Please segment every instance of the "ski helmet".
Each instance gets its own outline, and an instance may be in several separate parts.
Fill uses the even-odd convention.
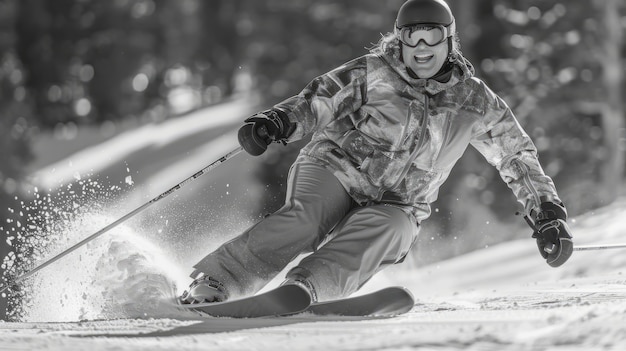
[[[448,36],[450,37],[454,35],[455,29],[455,19],[449,7],[445,1],[441,0],[408,0],[399,9],[395,25],[398,29],[419,24],[433,24],[442,26],[448,28]]]

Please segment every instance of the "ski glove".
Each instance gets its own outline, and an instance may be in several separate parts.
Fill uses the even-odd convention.
[[[245,124],[239,129],[238,138],[240,144],[246,152],[254,156],[262,155],[266,150],[268,145],[274,142],[281,142],[285,145],[287,137],[292,134],[295,127],[289,120],[285,112],[275,109],[271,109],[256,114],[245,120]]]
[[[534,223],[528,222],[534,230],[532,237],[536,239],[537,245],[540,253],[549,265],[553,267],[559,267],[569,259],[573,252],[573,243],[569,228],[566,222],[567,214],[565,207],[561,204],[557,204],[552,202],[541,203],[539,212],[531,214],[534,218]]]

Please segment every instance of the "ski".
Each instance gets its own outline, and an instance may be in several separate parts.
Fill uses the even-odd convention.
[[[312,304],[308,292],[296,285],[285,285],[261,294],[245,298],[230,301],[214,303],[180,304],[181,308],[195,310],[213,317],[250,318],[293,315],[300,313],[310,314],[318,316],[379,317],[395,316],[409,312],[414,306],[414,299],[410,291],[403,287],[395,286],[386,288],[370,293],[358,296],[316,303]]]
[[[394,286],[359,296],[317,303],[310,305],[304,312],[322,316],[328,315],[364,317],[369,316],[393,316],[402,314],[410,311],[415,304],[414,299],[410,291],[404,287]]]
[[[214,317],[251,318],[286,315],[299,313],[307,309],[311,303],[311,299],[309,293],[302,288],[296,285],[284,285],[264,293],[244,298],[224,302],[191,304],[178,304],[182,308],[195,310]]]

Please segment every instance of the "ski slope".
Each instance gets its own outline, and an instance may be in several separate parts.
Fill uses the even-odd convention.
[[[531,238],[496,245],[419,269],[412,269],[407,264],[394,266],[372,280],[362,291],[369,291],[391,285],[408,286],[418,301],[411,313],[388,319],[323,318],[301,315],[283,318],[241,319],[200,318],[189,311],[179,311],[170,300],[188,284],[189,263],[196,259],[195,247],[188,247],[182,258],[171,251],[177,248],[163,245],[148,234],[144,226],[131,222],[114,229],[34,276],[28,283],[35,289],[27,304],[25,320],[19,323],[0,322],[0,350],[267,350],[626,350],[626,250],[579,251],[562,267],[555,269],[543,263]],[[130,153],[163,144],[152,129],[113,138],[104,145],[94,146],[39,172],[37,177],[47,188],[103,166],[97,159],[116,164],[128,159]],[[133,173],[135,182],[147,184],[140,197],[154,196],[193,172],[194,168],[213,160],[233,146],[234,134],[226,131],[223,136],[194,146],[169,167],[162,167],[143,179]],[[614,204],[573,219],[571,225],[576,244],[605,244],[626,242],[626,198]],[[68,238],[58,242],[59,250],[114,221],[120,216],[103,210],[76,218],[66,228]],[[161,127],[159,133],[175,133],[188,140],[192,134],[191,124],[179,121]],[[229,105],[228,115],[243,115],[249,106]],[[130,206],[145,200],[132,199]]]
[[[62,294],[73,294],[61,288],[63,282],[48,287],[48,300],[43,299],[32,305],[31,321],[22,323],[0,323],[0,349],[93,350],[204,350],[214,349],[235,350],[412,350],[624,350],[626,346],[626,256],[622,250],[589,251],[577,252],[565,266],[554,270],[541,261],[531,240],[521,240],[498,245],[413,271],[399,266],[375,280],[365,289],[398,284],[408,286],[419,301],[410,313],[391,319],[355,319],[335,317],[320,318],[303,315],[283,318],[247,319],[202,319],[188,312],[179,311],[166,302],[174,294],[170,286],[182,273],[170,264],[157,247],[138,238],[127,228],[121,228],[97,245],[101,250],[91,256],[99,273],[74,278],[84,280],[83,289],[73,298],[64,298]],[[616,204],[577,218],[572,225],[578,243],[614,243],[624,238],[626,201],[622,200]],[[76,260],[54,270],[57,282],[65,270],[70,270]]]

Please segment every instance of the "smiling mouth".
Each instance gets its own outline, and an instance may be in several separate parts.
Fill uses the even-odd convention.
[[[420,64],[429,62],[434,56],[433,54],[422,54],[420,55],[414,55],[414,58],[417,63],[421,63]]]

